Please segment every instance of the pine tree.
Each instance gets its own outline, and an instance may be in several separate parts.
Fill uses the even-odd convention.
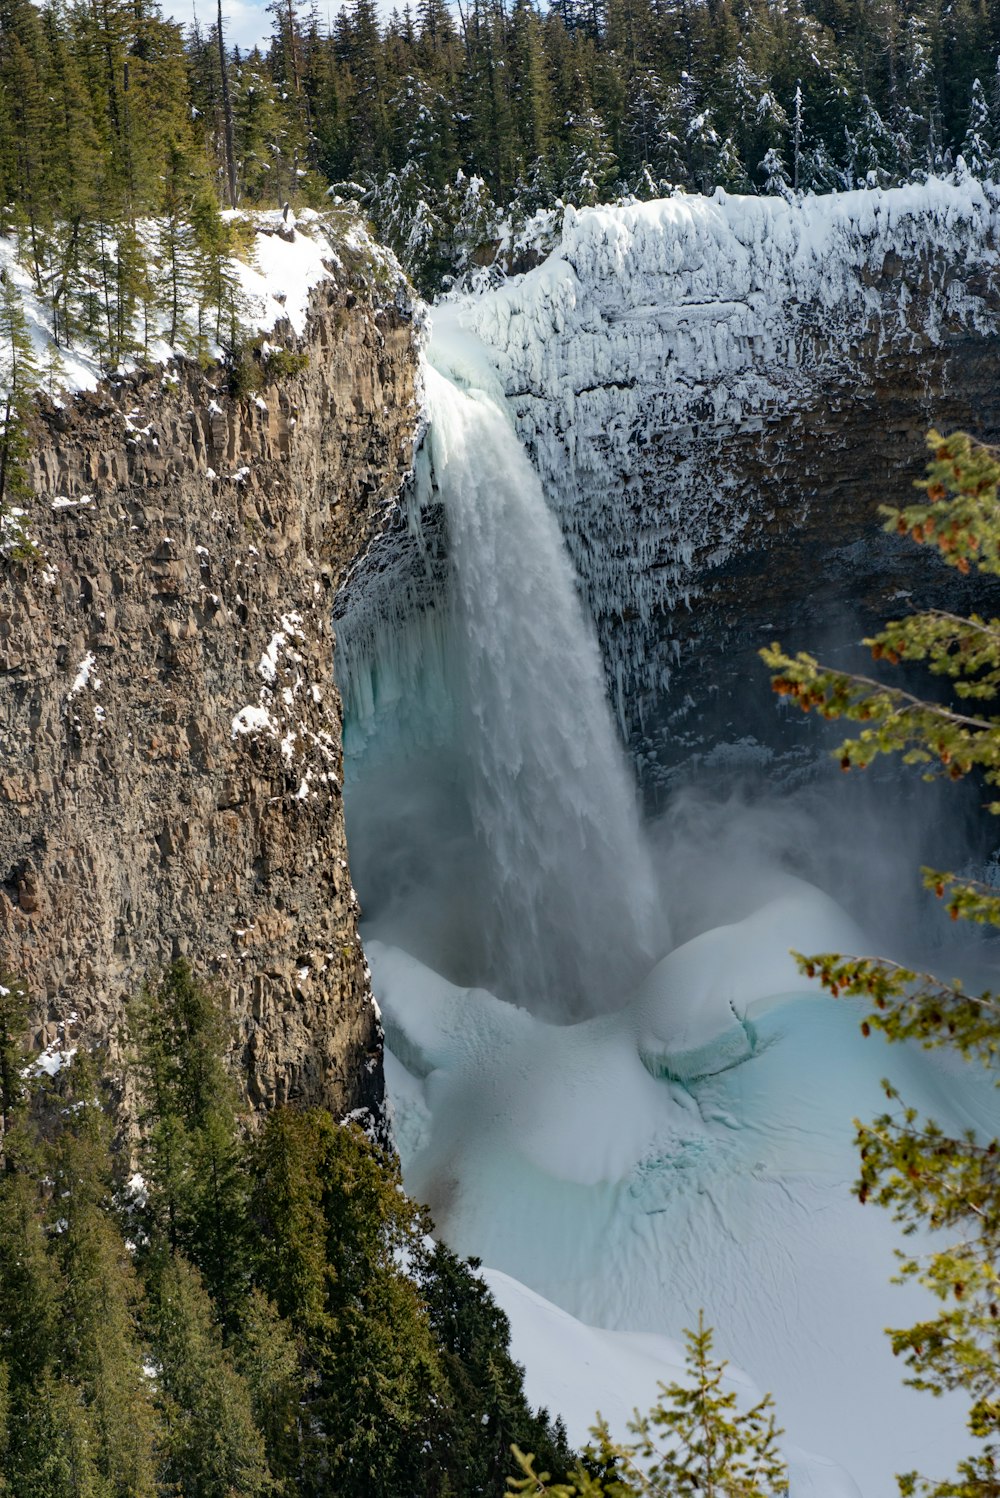
[[[321,1492],[320,1473],[341,1498],[395,1498],[399,1493],[424,1491],[424,1470],[442,1462],[432,1443],[444,1383],[427,1314],[414,1279],[400,1268],[401,1261],[417,1270],[426,1254],[423,1241],[427,1220],[400,1190],[397,1164],[378,1154],[355,1126],[339,1126],[320,1109],[302,1113],[280,1111],[268,1117],[257,1153],[254,1213],[259,1232],[263,1287],[303,1340],[316,1369],[316,1386],[309,1403],[310,1438],[303,1492]]]
[[[150,1276],[150,1330],[159,1394],[163,1409],[166,1480],[182,1498],[257,1498],[273,1492],[273,1479],[268,1468],[263,1438],[254,1418],[252,1395],[223,1342],[211,1299],[196,1269],[179,1253],[165,1253]]]
[[[142,1221],[154,1253],[164,1244],[188,1257],[203,1276],[223,1326],[231,1331],[238,1322],[239,1308],[248,1287],[246,1274],[248,1185],[239,1123],[238,1094],[222,1060],[229,1032],[217,997],[197,980],[187,964],[179,961],[169,969],[155,989],[145,989],[135,1006],[132,1018],[140,1092],[140,1163],[148,1186]]]
[[[93,1439],[93,1461],[108,1498],[156,1498],[158,1490],[154,1449],[158,1433],[150,1387],[142,1372],[143,1356],[138,1327],[140,1295],[135,1269],[112,1208],[112,1165],[110,1119],[101,1104],[95,1068],[89,1057],[79,1054],[55,1079],[48,1108],[57,1107],[59,1122],[44,1152],[54,1219],[50,1250],[62,1282],[59,1331],[63,1346],[60,1367],[82,1394]]]
[[[982,179],[996,181],[1000,172],[1000,159],[990,110],[981,81],[977,78],[973,82],[966,132],[959,150],[959,154],[967,170],[974,176]]]
[[[848,169],[853,185],[860,187],[886,187],[898,180],[900,172],[898,145],[868,94],[862,97],[859,118],[849,137],[849,156]]]
[[[39,372],[20,297],[9,272],[0,270],[0,526],[16,500],[32,493],[27,464],[32,452],[29,428],[32,396],[38,382]]]
[[[901,1254],[900,1277],[924,1284],[942,1308],[917,1325],[891,1331],[893,1349],[907,1363],[911,1385],[935,1393],[958,1389],[969,1401],[968,1429],[977,1446],[952,1478],[937,1482],[909,1472],[899,1479],[901,1493],[947,1498],[985,1498],[996,1492],[1000,1455],[1000,1165],[1000,1141],[969,1133],[950,1139],[933,1120],[924,1120],[886,1083],[891,1110],[857,1130],[862,1165],[857,1195],[889,1209],[907,1234],[929,1227],[953,1240],[925,1254]],[[876,662],[921,663],[952,687],[944,701],[927,701],[890,682],[829,669],[804,652],[791,658],[776,645],[764,652],[775,690],[804,708],[865,725],[837,751],[843,769],[864,768],[880,755],[899,754],[905,763],[923,766],[926,776],[959,780],[975,771],[988,786],[1000,784],[1000,718],[990,710],[1000,690],[1000,621],[975,613],[966,618],[935,610],[896,620],[866,642]],[[948,1047],[993,1069],[1000,1046],[1000,1002],[992,990],[977,994],[881,959],[847,958],[825,954],[798,959],[805,974],[817,977],[833,995],[858,995],[874,1003],[862,1033],[878,1030],[893,1042],[914,1040],[929,1048]],[[967,575],[974,568],[989,577],[1000,574],[1000,459],[961,433],[946,439],[930,433],[933,454],[920,503],[885,511],[888,528],[936,550],[947,564]],[[953,873],[925,869],[925,885],[942,900],[953,918],[1000,925],[1000,898],[993,888]],[[1000,801],[987,808],[1000,815]]]
[[[478,1274],[478,1260],[464,1262],[441,1243],[435,1245],[420,1279],[434,1336],[443,1354],[442,1362],[448,1393],[442,1404],[445,1428],[439,1439],[449,1454],[449,1466],[459,1491],[470,1494],[504,1493],[512,1443],[532,1451],[545,1466],[564,1476],[572,1463],[563,1427],[551,1424],[546,1412],[532,1413],[524,1395],[522,1368],[512,1360],[509,1349],[510,1323]]]
[[[771,196],[789,197],[789,173],[780,152],[775,148],[770,148],[758,167],[762,180],[764,193]]]
[[[787,1470],[779,1452],[771,1398],[767,1395],[750,1409],[740,1410],[736,1394],[723,1388],[726,1364],[712,1360],[713,1335],[700,1313],[697,1332],[686,1331],[686,1382],[660,1386],[660,1398],[647,1415],[637,1415],[628,1427],[635,1439],[626,1444],[613,1441],[606,1423],[599,1419],[592,1431],[593,1442],[567,1483],[552,1482],[547,1473],[538,1474],[534,1460],[515,1446],[513,1454],[524,1476],[511,1482],[513,1491],[542,1498],[678,1498],[682,1495],[696,1495],[700,1498],[777,1498],[788,1493]]]
[[[566,121],[567,165],[563,174],[562,188],[565,199],[577,207],[590,206],[607,200],[618,175],[618,165],[605,122],[594,108],[584,106],[570,114]]]
[[[6,1158],[4,1151],[4,1140],[22,1115],[26,1101],[26,1089],[22,1073],[25,1065],[24,1039],[27,1029],[27,997],[22,985],[10,975],[0,972],[0,1160],[8,1172],[13,1169],[13,1161]]]

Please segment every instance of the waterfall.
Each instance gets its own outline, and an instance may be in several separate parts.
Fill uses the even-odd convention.
[[[451,627],[448,669],[455,706],[462,776],[477,840],[486,853],[488,894],[480,913],[490,982],[502,992],[534,1010],[576,1017],[621,1004],[638,969],[666,944],[666,932],[656,930],[654,879],[640,824],[635,788],[612,718],[595,631],[581,603],[575,574],[557,522],[546,505],[541,484],[504,411],[487,388],[463,388],[431,366],[426,373],[430,483],[446,517],[450,565]],[[431,358],[468,378],[468,359],[456,358],[453,343],[431,347]]]

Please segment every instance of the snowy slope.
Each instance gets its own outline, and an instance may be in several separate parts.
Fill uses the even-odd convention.
[[[818,391],[840,383],[845,395],[878,381],[878,361],[891,350],[941,345],[963,330],[995,334],[1000,318],[986,290],[996,271],[1000,196],[996,189],[971,179],[787,200],[781,198],[681,195],[665,200],[567,212],[561,243],[543,265],[481,295],[460,297],[433,314],[439,329],[457,323],[482,339],[562,525],[596,619],[622,719],[636,700],[654,700],[669,676],[670,650],[652,646],[650,624],[656,614],[696,595],[699,568],[732,550],[767,506],[767,494],[720,463],[720,447],[733,432],[756,432],[791,410],[806,410]]]
[[[524,1367],[526,1392],[530,1403],[562,1415],[571,1443],[578,1447],[586,1443],[597,1410],[606,1419],[613,1437],[627,1443],[633,1438],[628,1426],[637,1411],[646,1411],[657,1397],[659,1386],[685,1382],[684,1347],[675,1340],[652,1332],[615,1332],[586,1325],[499,1270],[483,1269],[480,1273],[511,1322],[511,1352]],[[857,1498],[858,1487],[842,1468],[785,1440],[781,1446],[789,1469],[793,1498]],[[732,1363],[726,1369],[726,1385],[745,1407],[761,1398],[761,1391]]]
[[[297,337],[304,335],[309,298],[316,285],[342,267],[342,253],[364,254],[396,275],[400,274],[391,254],[374,243],[358,218],[339,226],[312,210],[303,210],[286,220],[281,210],[238,214],[226,213],[224,218],[246,218],[254,229],[247,250],[229,264],[242,301],[240,317],[247,334],[271,333],[285,322]],[[51,312],[23,262],[18,259],[16,241],[0,237],[0,269],[17,290],[44,386],[51,395],[94,389],[103,375],[96,348],[84,341],[54,347]],[[148,332],[146,363],[165,363],[189,344],[194,327],[184,325],[184,336],[176,347],[167,340],[168,318],[164,311]],[[150,253],[155,255],[159,225],[152,221],[139,226]],[[0,346],[0,391],[9,375],[9,352]],[[136,337],[141,343],[144,330],[137,326]]]

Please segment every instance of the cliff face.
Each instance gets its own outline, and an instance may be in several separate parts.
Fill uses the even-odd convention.
[[[313,290],[307,332],[299,342],[308,364],[238,400],[227,393],[222,378],[191,365],[119,382],[61,408],[46,404],[39,419],[33,497],[23,521],[40,554],[34,565],[0,562],[0,967],[26,981],[43,1041],[72,1014],[72,1033],[113,1035],[125,1003],[145,978],[182,954],[230,995],[252,1102],[323,1102],[341,1112],[378,1101],[382,1091],[378,1029],[360,943],[342,823],[340,705],[333,681],[331,602],[336,587],[399,488],[411,461],[416,418],[416,343],[406,303],[391,284],[379,296],[342,267]]]
[[[1000,325],[1000,208],[995,187],[930,181],[922,186],[803,199],[678,198],[568,215],[561,244],[537,270],[456,308],[458,322],[481,337],[563,527],[596,620],[620,721],[652,780],[671,761],[723,739],[755,734],[785,749],[755,649],[773,638],[810,649],[857,637],[904,592],[961,600],[954,576],[917,549],[881,536],[877,505],[905,501],[925,462],[924,434],[931,425],[966,428],[987,441],[1000,435],[1000,389],[994,375]]]

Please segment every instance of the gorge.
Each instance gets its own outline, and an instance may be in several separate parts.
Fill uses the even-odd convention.
[[[901,1466],[946,1471],[962,1448],[961,1413],[903,1389],[881,1327],[920,1314],[911,1292],[890,1290],[892,1224],[855,1203],[851,1115],[876,1112],[887,1059],[858,1033],[858,1014],[807,989],[787,949],[951,953],[922,903],[914,873],[936,828],[915,822],[906,794],[830,782],[825,737],[775,712],[755,649],[772,638],[849,653],[866,626],[914,596],[962,599],[968,587],[880,533],[874,503],[905,495],[931,422],[997,437],[998,205],[991,189],[970,181],[797,200],[689,197],[567,214],[561,246],[533,272],[431,308],[429,339],[392,268],[330,254],[289,341],[309,355],[307,367],[242,396],[192,366],[42,408],[29,522],[45,566],[4,570],[0,605],[5,771],[1,784],[0,964],[28,981],[41,1043],[74,1029],[113,1038],[129,990],[179,952],[224,982],[240,1025],[238,1053],[255,1104],[324,1100],[340,1114],[381,1104],[382,1061],[371,988],[382,1012],[389,1111],[408,1183],[453,1248],[482,1257],[516,1326],[602,1362],[581,1383],[619,1421],[672,1369],[672,1343],[704,1307],[723,1353],[776,1400],[788,1437],[794,1496],[880,1498]],[[992,1087],[947,1063],[907,1051],[891,1058],[909,1099],[947,1124],[997,1130]],[[953,817],[952,848],[971,857],[964,812]],[[580,1439],[580,1385],[565,1411]],[[344,733],[330,671],[333,634]]]
[[[928,189],[808,200],[680,200],[571,215],[559,250],[533,273],[434,310],[425,381],[429,431],[404,508],[405,532],[389,530],[338,606],[338,671],[345,702],[348,834],[387,1045],[387,1085],[406,1179],[450,1242],[595,1327],[679,1336],[704,1307],[726,1351],[760,1389],[772,1389],[789,1432],[794,1493],[882,1493],[902,1465],[945,1465],[963,1449],[959,1412],[904,1391],[881,1327],[918,1316],[924,1302],[910,1290],[885,1299],[896,1232],[854,1201],[849,1119],[878,1111],[887,1059],[858,1033],[859,1014],[809,992],[788,951],[943,952],[911,875],[928,843],[904,796],[828,784],[818,766],[825,744],[765,715],[766,680],[752,654],[772,633],[842,651],[899,599],[951,587],[876,532],[874,502],[896,497],[919,468],[921,430],[956,396],[978,435],[996,431],[989,354],[996,335],[995,206],[985,193]],[[989,1082],[909,1052],[892,1069],[909,1102],[952,1127],[989,1129],[997,1111]],[[607,749],[614,719],[631,744],[654,820],[637,829]],[[628,1415],[616,1385],[624,1359],[599,1346],[593,1401]],[[597,629],[611,706],[581,677]],[[982,277],[957,285],[954,267],[975,245]],[[582,621],[564,575],[571,555],[588,608]],[[550,508],[569,543],[562,559],[551,551]],[[612,810],[618,845],[602,833],[600,813]],[[843,578],[848,602],[829,608]],[[648,1344],[634,1355],[670,1360]]]

